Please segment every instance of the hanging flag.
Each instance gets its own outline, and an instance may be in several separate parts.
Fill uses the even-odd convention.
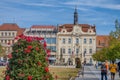
[[[72,57],[75,57],[75,53],[74,55],[75,50],[75,46],[74,45],[72,52]]]

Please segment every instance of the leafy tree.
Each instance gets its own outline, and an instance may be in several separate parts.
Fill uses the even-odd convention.
[[[22,35],[21,35],[19,40],[18,41],[18,42],[13,45],[13,51],[12,53],[8,55],[9,59],[9,65],[7,66],[6,77],[5,75],[5,80],[53,80],[52,76],[49,72],[48,63],[48,55],[49,51],[47,51],[46,47],[46,43],[44,42],[45,43],[40,42],[40,40],[43,41],[43,39],[42,38],[34,37],[29,37]]]
[[[101,61],[102,62],[108,59],[107,54],[108,50],[107,52],[108,48],[104,48],[102,49],[99,51],[98,51],[94,54],[92,56],[95,61]]]
[[[110,35],[111,37],[116,39],[120,39],[120,25],[117,19],[115,22],[115,31],[111,31]]]
[[[120,25],[117,19],[115,22],[115,31],[111,31],[109,38],[109,46],[106,48],[104,48],[94,54],[92,55],[94,56],[92,56],[94,60],[99,61],[112,60],[120,59]]]
[[[120,59],[120,25],[117,19],[115,22],[115,31],[113,31],[110,33],[110,37],[109,48],[109,54],[108,55],[110,60],[113,60]]]

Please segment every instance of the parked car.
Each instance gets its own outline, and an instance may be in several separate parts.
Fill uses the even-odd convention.
[[[6,66],[7,65],[7,61],[0,61],[0,66]]]

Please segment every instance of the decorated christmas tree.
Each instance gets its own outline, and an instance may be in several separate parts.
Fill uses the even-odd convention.
[[[46,43],[43,38],[35,37],[29,37],[22,35],[21,35],[18,37],[15,38],[19,40],[14,44],[12,48],[13,48],[13,52],[12,53],[8,55],[9,59],[9,64],[7,66],[6,75],[5,73],[6,77],[5,75],[5,80],[53,80],[52,76],[49,71],[48,64],[48,58],[50,51],[46,49]]]

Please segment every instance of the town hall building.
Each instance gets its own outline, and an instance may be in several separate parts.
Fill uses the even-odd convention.
[[[78,14],[77,9],[75,9],[74,16],[74,23],[72,24],[65,24],[61,25],[58,27],[57,40],[57,58],[59,63],[65,63],[71,65],[75,65],[75,58],[78,58],[76,57],[80,58],[81,62],[84,62],[89,64],[93,64],[93,61],[92,56],[96,51],[96,27],[94,25],[84,24],[79,24],[78,21]]]

